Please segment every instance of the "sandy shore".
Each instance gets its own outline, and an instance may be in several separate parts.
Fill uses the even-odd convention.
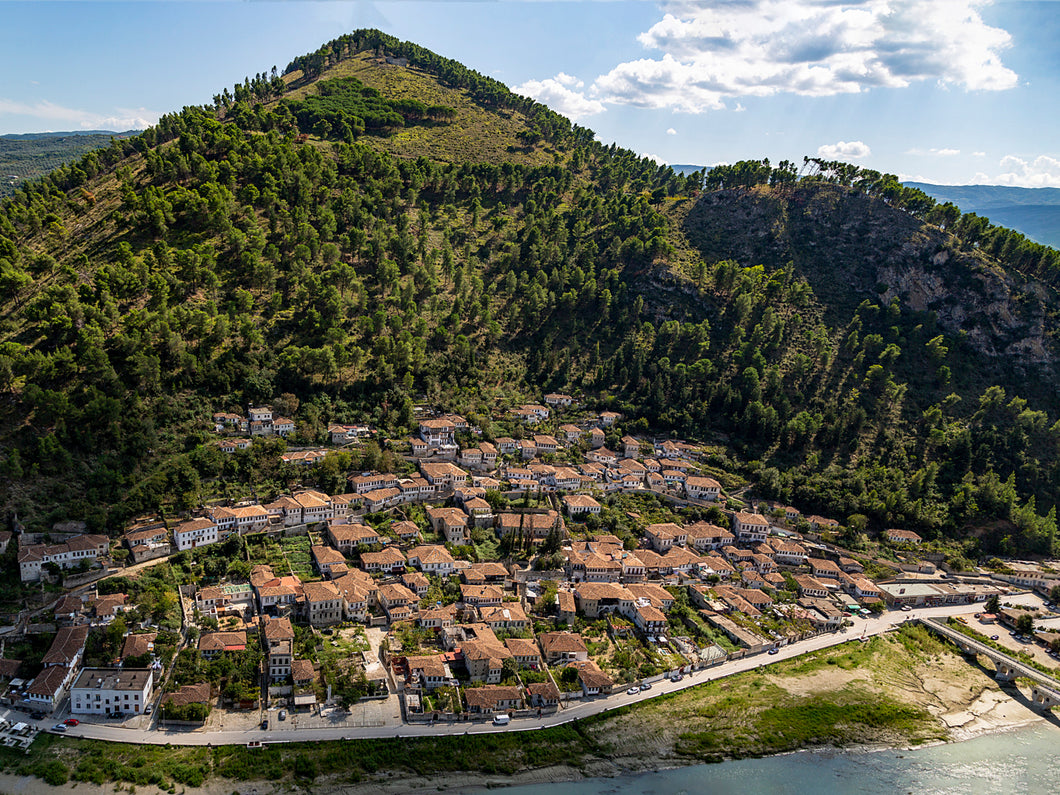
[[[948,712],[939,716],[950,731],[952,741],[957,742],[966,740],[986,734],[1007,731],[1043,722],[1045,718],[1026,705],[1011,698],[1005,692],[988,690],[965,709]]]

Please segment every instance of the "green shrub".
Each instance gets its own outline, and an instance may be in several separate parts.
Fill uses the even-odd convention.
[[[66,765],[61,761],[57,759],[42,760],[33,765],[31,772],[46,783],[53,786],[60,786],[68,782],[69,776],[69,771]]]

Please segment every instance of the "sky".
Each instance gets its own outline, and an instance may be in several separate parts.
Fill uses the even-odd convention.
[[[449,0],[259,0],[80,2],[0,2],[0,133],[141,128],[184,106],[209,103],[214,95],[248,75],[278,67],[355,28],[374,27],[432,49],[544,103],[596,132],[599,138],[671,164],[709,165],[761,158],[800,160],[806,155],[843,160],[913,180],[945,184],[995,184],[1060,188],[1060,0],[610,0],[453,2]]]

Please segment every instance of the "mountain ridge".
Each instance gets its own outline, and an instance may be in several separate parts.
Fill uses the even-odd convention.
[[[109,130],[79,130],[75,131],[48,131],[32,133],[16,133],[0,134],[0,140],[30,140],[46,138],[88,136],[98,135],[119,136],[128,136],[138,134],[138,130],[117,131]]]
[[[368,420],[398,438],[413,427],[413,402],[423,401],[467,414],[490,435],[514,433],[494,412],[549,390],[570,390],[626,414],[625,431],[693,434],[718,443],[717,462],[752,477],[763,492],[842,517],[861,514],[875,528],[898,524],[983,549],[1051,550],[1055,534],[1059,433],[1054,351],[1055,254],[941,206],[889,176],[808,158],[801,179],[794,164],[753,161],[711,169],[705,178],[681,175],[615,146],[602,146],[590,131],[450,60],[376,31],[357,31],[291,63],[285,76],[260,74],[216,96],[212,104],[165,115],[156,127],[67,165],[0,205],[0,389],[9,395],[0,447],[3,507],[37,528],[74,514],[111,533],[144,510],[181,513],[210,497],[279,489],[294,478],[334,485],[340,459],[307,474],[280,467],[273,444],[227,459],[210,439],[207,417],[230,406],[281,401],[297,422],[296,443],[317,443],[330,422]],[[910,292],[929,273],[1009,287],[997,313],[945,314]],[[1039,328],[1042,356],[1026,354],[1015,370],[1011,347],[1000,348],[992,371],[982,370],[975,327],[1017,322]],[[875,235],[920,271],[883,273],[869,246]],[[862,280],[857,302],[839,290],[837,273]],[[818,254],[842,239],[845,264]],[[860,223],[884,230],[859,237]]]

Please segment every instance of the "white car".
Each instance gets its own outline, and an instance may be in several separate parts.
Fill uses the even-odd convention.
[[[635,695],[640,692],[640,688],[637,686],[633,686],[626,691],[628,695]]]

